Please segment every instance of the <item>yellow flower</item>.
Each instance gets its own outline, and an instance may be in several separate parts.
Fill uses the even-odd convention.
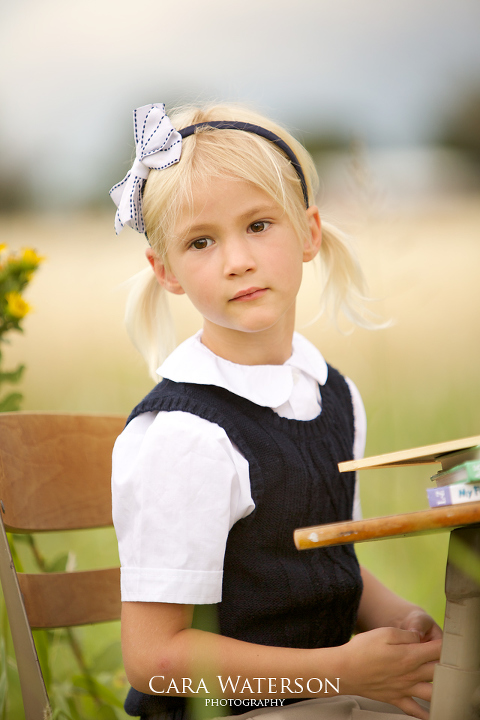
[[[0,243],[0,253],[3,252],[3,251],[8,249],[8,246],[4,243]]]
[[[19,292],[13,291],[6,294],[5,297],[7,301],[7,312],[13,317],[18,319],[22,318],[30,312],[32,308],[22,297]]]
[[[22,248],[22,260],[30,264],[37,265],[41,263],[45,259],[43,256],[39,256],[35,250],[31,248]]]

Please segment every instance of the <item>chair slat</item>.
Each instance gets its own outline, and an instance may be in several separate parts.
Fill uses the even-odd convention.
[[[124,428],[125,418],[116,416],[94,416],[24,413],[1,413],[0,418],[0,499],[3,505],[3,518],[7,530],[15,532],[30,532],[100,527],[112,525],[110,484],[108,480],[111,473],[111,452],[116,438]]]
[[[24,598],[25,608],[32,629],[74,626],[120,619],[121,606],[120,597],[120,568],[109,568],[97,570],[73,572],[36,574],[18,573],[18,581]]]

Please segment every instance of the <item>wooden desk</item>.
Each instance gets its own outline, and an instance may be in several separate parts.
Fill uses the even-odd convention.
[[[294,541],[299,550],[403,536],[416,535],[450,530],[450,537],[445,580],[446,604],[443,642],[440,662],[435,669],[430,720],[472,720],[480,715],[480,502],[434,508],[429,510],[357,521],[343,522],[297,529],[294,534]],[[457,441],[340,464],[341,472],[369,468],[441,462],[444,453],[450,453],[480,445],[480,436]]]
[[[440,507],[422,511],[355,521],[342,522],[298,529],[294,533],[294,541],[297,549],[302,550],[319,547],[349,543],[356,543],[395,537],[400,537],[426,534],[453,529],[474,524],[480,522],[480,501],[478,502]]]

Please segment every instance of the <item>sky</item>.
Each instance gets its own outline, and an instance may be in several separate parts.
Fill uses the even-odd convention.
[[[49,206],[80,205],[107,189],[125,174],[132,152],[132,108],[151,102],[167,102],[167,107],[184,101],[221,99],[247,102],[296,130],[359,137],[372,146],[409,146],[432,141],[470,88],[480,88],[480,0],[242,0],[242,4],[220,0],[184,0],[176,4],[162,0],[17,0],[3,5],[0,11],[0,173],[20,179],[31,187],[33,202]]]

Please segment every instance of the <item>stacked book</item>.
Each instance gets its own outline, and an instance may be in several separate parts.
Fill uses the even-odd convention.
[[[428,500],[430,507],[435,507],[480,501],[480,445],[464,451],[450,453],[439,458],[442,465],[442,470],[431,477],[431,481],[436,482],[436,487],[427,489]]]

